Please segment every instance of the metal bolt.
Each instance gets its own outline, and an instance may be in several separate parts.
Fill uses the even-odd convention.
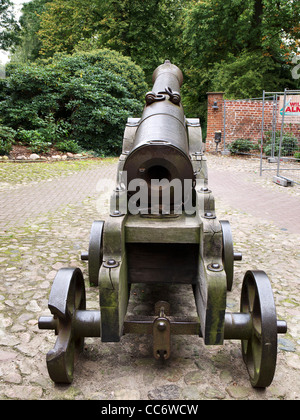
[[[216,216],[211,212],[205,212],[204,214],[204,218],[209,219],[216,219]]]
[[[234,261],[242,261],[242,253],[236,252],[234,254]]]
[[[211,191],[208,187],[202,187],[197,191],[204,194],[208,194],[212,192]],[[197,176],[197,173],[196,174]]]
[[[111,258],[112,259],[110,259],[106,262],[103,263],[103,266],[110,269],[113,268],[115,268],[119,266],[119,263],[115,260]]]
[[[109,215],[112,217],[121,217],[125,215],[119,210],[115,210]]]
[[[211,263],[211,267],[214,269],[219,269],[220,267],[221,266],[217,263],[213,263],[212,265]]]
[[[164,331],[166,329],[166,325],[164,321],[159,321],[157,324],[157,329],[160,331]]]
[[[223,266],[218,263],[213,263],[211,264],[210,264],[207,266],[208,270],[216,272],[222,271],[223,270]]]
[[[89,259],[89,254],[85,252],[81,254],[81,260],[84,261],[88,261]]]

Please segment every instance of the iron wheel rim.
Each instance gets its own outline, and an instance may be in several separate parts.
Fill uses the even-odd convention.
[[[251,337],[247,340],[242,340],[242,353],[250,378],[251,383],[253,387],[264,388],[270,385],[274,376],[276,367],[277,351],[277,322],[276,311],[272,289],[268,276],[262,271],[248,271],[244,278],[241,297],[241,313],[251,313],[252,323],[252,332]]]

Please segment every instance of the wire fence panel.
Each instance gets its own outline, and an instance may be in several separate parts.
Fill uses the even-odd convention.
[[[300,185],[300,90],[292,91],[285,89],[285,92],[263,92],[263,104],[265,104],[266,95],[273,94],[273,120],[271,132],[265,131],[264,126],[264,116],[262,112],[261,158],[260,169],[260,176],[265,171],[272,171],[273,178],[274,182],[280,185],[287,186]]]
[[[209,124],[210,139],[214,134],[214,141],[216,145],[216,153],[245,155],[260,160],[260,175],[264,174],[270,177],[275,183],[286,186],[292,185],[296,186],[300,185],[300,90],[286,90],[282,92],[264,92],[262,98],[236,99],[223,99],[222,93],[215,93],[213,104],[207,109],[210,116]],[[216,103],[222,98],[223,107]]]

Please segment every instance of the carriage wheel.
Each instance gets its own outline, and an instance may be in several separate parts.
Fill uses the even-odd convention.
[[[54,348],[48,352],[46,359],[50,378],[56,383],[71,383],[73,379],[74,364],[80,352],[82,352],[84,344],[84,337],[75,337],[72,325],[76,310],[86,310],[86,302],[84,281],[82,273],[80,269],[60,269],[55,278],[50,294],[48,306],[56,322],[56,332],[58,335]]]
[[[103,239],[102,241],[103,236],[104,222],[102,221],[95,221],[92,225],[90,237],[88,257],[89,278],[90,286],[98,286],[99,281],[98,280],[99,271],[102,264],[103,254]]]
[[[277,354],[277,336],[278,330],[276,312],[272,289],[269,279],[265,272],[261,271],[248,271],[245,275],[242,288],[241,301],[241,313],[250,313],[252,318],[252,332],[251,337],[247,340],[242,340],[242,350],[243,358],[248,370],[252,386],[264,388],[270,385],[273,379],[275,373]]]

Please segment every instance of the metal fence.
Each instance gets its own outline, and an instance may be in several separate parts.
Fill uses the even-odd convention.
[[[285,92],[263,92],[263,96],[261,136],[260,171],[260,176],[265,171],[270,171],[273,177],[273,181],[279,185],[288,186],[300,185],[300,90],[291,90],[285,89]],[[266,131],[265,122],[265,107],[266,101],[273,101],[272,131]]]
[[[296,186],[300,185],[300,90],[290,90],[286,89],[282,92],[269,92],[263,91],[263,96],[259,98],[255,98],[234,100],[224,100],[223,112],[223,153],[229,153],[228,148],[231,149],[233,143],[238,141],[247,146],[247,140],[252,145],[251,150],[239,150],[238,153],[260,160],[260,177],[266,171],[269,173],[275,183],[285,186]]]

